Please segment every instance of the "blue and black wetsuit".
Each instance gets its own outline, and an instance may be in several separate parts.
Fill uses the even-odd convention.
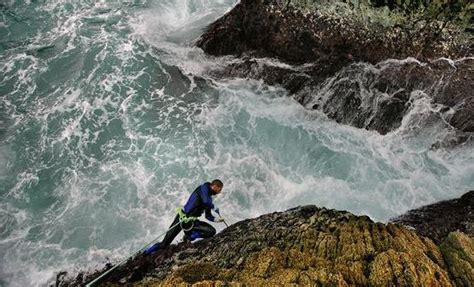
[[[183,208],[184,213],[188,216],[198,217],[205,213],[206,218],[210,221],[214,221],[215,217],[212,215],[211,211],[214,207],[211,196],[213,195],[209,182],[206,182],[193,191]],[[215,228],[209,224],[205,222],[197,220],[183,225],[183,229],[189,229],[192,225],[192,229],[185,231],[185,237],[190,241],[200,238],[208,238],[214,236],[216,232]],[[163,240],[159,246],[162,248],[169,246],[182,229],[181,225],[179,224],[168,231]],[[179,217],[177,214],[174,220],[170,227],[177,224],[179,221]]]

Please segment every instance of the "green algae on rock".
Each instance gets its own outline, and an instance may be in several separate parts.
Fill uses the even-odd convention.
[[[451,276],[451,277],[457,286],[474,286],[474,241],[472,238],[461,232],[451,232],[440,246],[440,249],[448,266]]]
[[[303,206],[283,212],[276,212],[236,223],[210,239],[191,244],[180,243],[150,256],[137,258],[121,268],[104,282],[106,286],[125,283],[141,286],[298,286],[470,286],[464,284],[472,275],[472,249],[473,239],[461,233],[450,235],[449,240],[439,248],[430,239],[420,236],[413,230],[394,224],[376,223],[366,216],[356,216],[350,213],[311,206]],[[68,285],[78,285],[82,282],[76,281]]]

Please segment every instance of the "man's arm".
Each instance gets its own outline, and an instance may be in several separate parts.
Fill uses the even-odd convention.
[[[215,217],[212,215],[211,211],[212,210],[208,208],[208,209],[205,210],[205,216],[208,220],[213,222],[215,221]]]
[[[203,184],[200,189],[200,194],[202,201],[202,202],[207,208],[208,209],[214,209],[214,204],[212,203],[212,199],[210,195],[210,192],[208,184]],[[209,211],[210,213],[210,210]]]

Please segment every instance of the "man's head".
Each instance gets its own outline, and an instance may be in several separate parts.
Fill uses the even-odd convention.
[[[213,194],[219,194],[221,191],[223,187],[223,184],[221,180],[217,179],[216,179],[211,182],[210,187],[212,191]]]

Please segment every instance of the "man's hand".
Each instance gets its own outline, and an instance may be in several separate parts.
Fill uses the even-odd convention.
[[[214,222],[218,223],[226,221],[223,219],[225,218],[219,217],[217,218],[216,218]]]

